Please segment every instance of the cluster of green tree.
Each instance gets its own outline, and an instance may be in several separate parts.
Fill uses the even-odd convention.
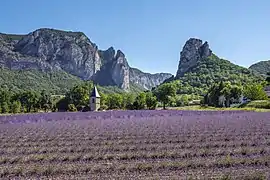
[[[179,81],[173,81],[175,82],[165,83],[159,86],[151,91],[148,91],[137,93],[138,94],[132,93],[112,94],[108,95],[102,94],[101,97],[101,105],[102,109],[154,109],[158,106],[162,106],[164,110],[167,106],[173,107],[186,106],[191,104],[192,100],[198,100],[197,103],[199,103],[202,98],[201,96],[193,94],[177,94],[177,82]],[[195,103],[197,102],[192,102]]]
[[[192,101],[198,101],[202,99],[204,94],[205,94],[204,91],[200,90],[199,89],[200,93],[196,93],[199,88],[190,86],[190,85],[185,86],[186,83],[184,83],[180,80],[176,80],[168,82],[164,83],[166,84],[171,84],[171,86],[175,88],[176,94],[175,96],[171,96],[168,104],[173,107],[176,107],[190,105],[188,104]],[[158,87],[159,89],[159,85],[157,88],[153,88],[152,91],[155,92]],[[162,83],[161,88],[163,85]]]
[[[265,87],[265,83],[258,84],[252,83],[254,84],[249,84],[245,85],[243,91],[243,95],[247,98],[252,101],[259,100],[268,100],[268,96],[265,91],[264,89]]]
[[[179,80],[178,80],[167,83],[165,83],[155,88],[150,92],[149,91],[137,93],[103,93],[102,87],[100,87],[101,91],[101,109],[146,109],[154,109],[161,104],[165,110],[166,106],[175,107],[191,105],[199,105],[203,102],[209,105],[218,107],[222,106],[229,107],[231,103],[235,103],[239,102],[239,99],[243,96],[251,100],[266,100],[267,96],[264,90],[266,84],[265,82],[259,83],[249,83],[245,85],[241,85],[241,83],[237,83],[233,84],[228,81],[218,83],[214,83],[209,89],[204,97],[199,95],[193,94],[181,94],[180,90],[183,86]],[[64,106],[63,110],[80,110],[84,107],[88,107],[89,99],[88,93],[93,87],[93,83],[86,83],[82,85],[76,86],[69,91],[64,99],[62,99]],[[219,101],[223,98],[220,97],[224,97],[222,102]],[[60,109],[62,107],[56,106]]]
[[[43,90],[40,94],[34,91],[27,91],[15,93],[13,93],[6,89],[1,89],[0,92],[0,112],[3,113],[15,113],[32,112],[36,112],[41,110],[46,111],[50,110],[48,109],[53,109],[53,105],[52,96],[44,91]]]
[[[92,90],[94,86],[92,81],[87,82],[78,83],[65,93],[65,95],[53,95],[51,91],[41,90],[41,92],[32,90],[33,89],[25,90],[19,89],[17,92],[8,88],[7,86],[2,86],[0,89],[0,113],[22,113],[27,112],[50,111],[76,111],[89,110],[89,94]],[[157,101],[151,92],[144,93],[143,91],[136,90],[136,86],[130,94],[118,88],[114,87],[105,87],[97,86],[100,92],[101,96],[102,109],[141,109],[146,108],[153,109],[156,107]]]
[[[263,77],[248,69],[234,64],[229,61],[225,60],[219,58],[213,54],[209,57],[201,60],[197,62],[195,66],[190,68],[189,71],[184,74],[184,76],[177,78],[177,94],[194,94],[198,95],[203,96],[208,92],[209,88],[214,84],[221,81],[229,81],[233,86],[238,84],[242,85],[250,83],[258,83],[265,79]]]
[[[209,90],[204,99],[204,103],[210,105],[210,106],[223,107],[230,107],[230,104],[235,100],[237,101],[242,96],[243,90],[241,86],[233,85],[232,86],[230,82],[225,82],[221,81],[220,83],[215,83]]]
[[[176,104],[181,104],[177,101],[180,101],[182,96],[176,97],[176,83],[165,83],[160,86],[153,91],[138,92],[136,93],[132,92],[128,93],[127,92],[119,93],[105,93],[100,89],[101,100],[100,104],[101,104],[100,110],[112,109],[127,109],[131,110],[148,109],[155,109],[161,102],[164,109],[167,105]],[[91,92],[94,86],[92,82],[85,82],[84,84],[77,85],[70,89],[70,91],[65,94],[65,97],[60,100],[56,103],[56,108],[60,111],[89,111],[89,92]],[[189,96],[183,96],[188,102]]]
[[[204,99],[203,103],[211,106],[220,107],[229,107],[233,103],[243,103],[243,99],[244,97],[252,101],[257,100],[265,100],[269,99],[264,89],[265,85],[265,83],[250,83],[243,86],[241,85],[232,85],[231,82],[227,81],[226,82],[220,81],[222,82],[216,83],[212,86],[204,97]]]
[[[157,102],[154,98],[150,92],[146,93],[145,92],[137,93],[132,92],[132,93],[121,92],[115,93],[116,92],[106,93],[107,91],[102,90],[102,87],[97,86],[100,92],[101,98],[101,109],[142,109],[147,107],[151,109],[155,106]],[[85,82],[85,83],[78,85],[77,85],[70,89],[70,91],[66,93],[64,98],[63,98],[58,102],[56,104],[57,109],[60,111],[88,111],[89,109],[89,94],[92,90],[94,86],[92,82]]]

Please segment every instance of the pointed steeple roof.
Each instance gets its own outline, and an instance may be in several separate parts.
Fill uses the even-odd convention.
[[[91,97],[95,97],[100,98],[100,96],[96,87],[95,85],[91,94]]]

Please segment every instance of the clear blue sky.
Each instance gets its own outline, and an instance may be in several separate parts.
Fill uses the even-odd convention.
[[[0,32],[9,33],[27,33],[36,29],[44,27],[66,30],[81,31],[85,33],[90,39],[90,40],[98,45],[100,49],[106,49],[111,46],[121,50],[126,54],[129,64],[132,66],[148,72],[171,72],[175,75],[179,61],[180,52],[186,40],[193,36],[209,42],[211,49],[219,56],[227,59],[242,66],[248,66],[257,61],[270,59],[270,0],[264,0],[184,0],[78,0],[1,0],[0,23]]]

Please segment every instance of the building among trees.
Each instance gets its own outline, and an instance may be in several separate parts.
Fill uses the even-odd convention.
[[[90,95],[90,99],[89,97],[90,103],[90,110],[93,111],[98,111],[100,107],[100,96],[96,87],[95,85],[94,87],[91,94]]]

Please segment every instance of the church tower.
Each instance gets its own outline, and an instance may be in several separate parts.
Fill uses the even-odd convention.
[[[98,111],[100,107],[100,96],[96,87],[95,85],[94,87],[91,94],[90,95],[90,99],[89,97],[90,101],[90,110],[93,111]]]

